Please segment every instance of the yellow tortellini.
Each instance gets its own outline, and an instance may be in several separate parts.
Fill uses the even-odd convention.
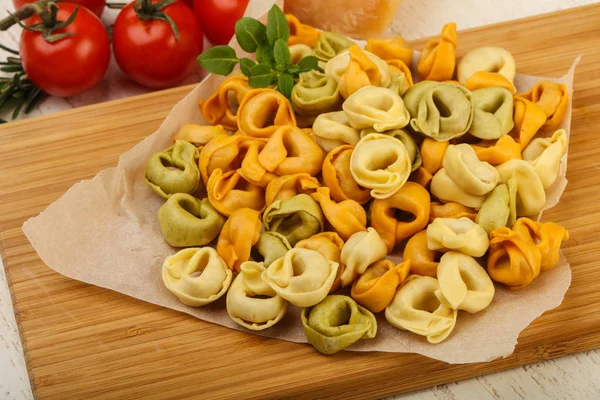
[[[470,134],[478,138],[486,140],[493,139],[497,139],[509,133],[514,128],[513,115],[513,96],[507,89],[498,87],[490,87],[476,90],[472,92],[472,98],[474,106],[473,122],[469,130]]]
[[[305,44],[301,43],[297,43],[289,46],[290,55],[291,55],[290,64],[296,64],[303,58],[309,56],[315,56],[314,49],[309,46]]]
[[[485,199],[485,195],[474,195],[465,191],[448,175],[446,170],[442,167],[433,177],[430,184],[430,193],[443,202],[455,202],[467,207],[477,209],[481,208]]]
[[[411,171],[411,160],[405,147],[401,141],[389,135],[373,133],[365,136],[357,144],[351,156],[350,163],[350,170],[354,179],[360,186],[371,189],[371,196],[377,199],[384,199],[392,195],[406,183]]]
[[[261,233],[258,241],[255,246],[258,252],[264,260],[264,266],[267,267],[275,260],[284,256],[287,251],[291,249],[291,246],[286,237],[276,232],[266,231]]]
[[[281,320],[287,311],[288,303],[281,297],[262,279],[262,275],[266,270],[263,264],[251,261],[247,261],[241,265],[241,271],[234,280],[227,294],[226,301],[226,306],[227,312],[233,321],[242,326],[248,329],[256,331],[267,329]]]
[[[300,307],[310,307],[322,301],[328,294],[335,280],[339,264],[328,260],[318,251],[301,248],[295,248],[290,250],[282,257],[273,262],[262,275],[265,282],[280,296],[294,305]]]
[[[488,235],[484,229],[470,219],[465,217],[460,218],[436,218],[427,228],[427,245],[429,250],[446,251],[454,250],[475,257],[480,257],[485,254],[489,246],[489,240]]]
[[[171,196],[159,210],[158,217],[161,232],[167,243],[172,246],[177,247],[200,246],[208,244],[218,236],[225,223],[225,219],[210,203],[208,198],[200,200],[188,194],[178,193]]]
[[[387,249],[386,244],[374,228],[369,227],[366,232],[357,232],[349,238],[342,249],[341,256],[341,261],[346,267],[341,277],[342,287],[348,286],[372,264],[384,258],[387,254]]]
[[[185,305],[196,307],[208,304],[222,297],[227,291],[231,283],[233,274],[221,257],[217,254],[216,250],[210,247],[184,249],[173,255],[166,258],[162,267],[162,276],[164,285]]]
[[[301,115],[314,116],[339,109],[341,105],[341,97],[339,91],[338,84],[335,79],[320,72],[313,70],[313,71],[302,73],[297,84],[293,88],[291,96],[292,103],[297,114]]]
[[[418,335],[425,336],[428,342],[434,344],[440,343],[448,337],[454,328],[457,316],[457,310],[451,308],[440,302],[435,293],[441,290],[437,279],[429,276],[422,276],[414,275],[409,277],[406,283],[399,289],[391,303],[385,310],[385,316],[387,321],[398,329],[410,331]]]
[[[331,60],[332,58],[348,49],[355,44],[353,41],[341,35],[330,32],[321,32],[314,49],[315,54],[319,60],[326,61]]]
[[[396,129],[392,130],[382,132],[382,133],[393,137],[399,139],[403,143],[411,161],[411,172],[416,171],[422,164],[422,159],[420,150],[412,136],[403,129]],[[377,132],[372,128],[367,128],[362,130],[361,129],[360,137],[362,138],[368,134]]]
[[[360,135],[359,131],[351,126],[345,111],[322,113],[316,118],[312,128],[315,140],[324,151],[329,152],[338,147],[345,144],[356,145],[360,139]]]
[[[508,183],[511,204],[515,207],[516,216],[536,216],[541,212],[546,203],[546,196],[542,182],[532,165],[526,161],[522,160],[510,160],[496,167],[500,175],[502,183]]]
[[[558,176],[561,162],[562,156],[566,150],[568,138],[565,129],[559,129],[549,138],[539,138],[533,139],[523,151],[522,154],[523,159],[529,162],[533,166],[543,185],[544,189],[548,189],[555,181]]]
[[[510,213],[510,198],[508,186],[505,184],[500,184],[488,195],[476,217],[475,222],[485,230],[489,235],[494,230],[498,228],[507,226],[509,221]]]
[[[465,84],[472,75],[479,71],[499,73],[512,83],[516,73],[516,65],[513,56],[506,49],[499,47],[486,46],[475,49],[467,53],[459,62],[457,68],[457,76],[458,80],[461,84]]]
[[[282,201],[280,200],[274,202],[266,209],[263,215],[263,222],[267,231],[274,231],[279,233],[286,237],[292,247],[298,242],[324,230],[324,217],[320,207],[308,194],[300,194]]]
[[[368,310],[359,305],[351,297],[339,295],[330,295],[318,304],[311,308],[304,308],[301,315],[301,319],[307,339],[318,351],[324,354],[333,354],[347,347],[361,339],[369,339],[374,338],[377,332],[377,322],[375,316]]]
[[[409,88],[403,96],[404,103],[411,116],[410,125],[412,129],[425,135],[437,141],[446,141],[464,135],[471,127],[474,115],[474,106],[471,91],[461,86],[450,83],[442,83],[431,81],[422,81]]]
[[[446,252],[441,258],[437,270],[437,277],[440,289],[436,291],[436,295],[441,303],[453,309],[464,310],[470,313],[476,313],[486,308],[492,302],[495,292],[494,284],[485,270],[473,257],[454,251]]]
[[[149,160],[146,167],[145,176],[146,183],[157,193],[162,197],[167,198],[175,193],[193,193],[199,188],[200,174],[198,166],[199,153],[196,147],[191,143],[181,140],[177,140],[173,146],[163,151],[155,153]]]
[[[409,113],[401,97],[392,90],[387,88],[381,87],[367,86],[360,89],[346,99],[343,105],[343,110],[346,112],[350,125],[356,129],[373,128],[376,132],[381,132],[393,129],[399,129],[404,127],[409,123],[410,117]]]
[[[480,161],[472,147],[465,143],[457,145],[450,145],[446,151],[443,160],[443,167],[448,175],[461,189],[470,194],[477,196],[481,196],[490,192],[498,183],[500,179],[499,173],[493,166],[488,163]]]

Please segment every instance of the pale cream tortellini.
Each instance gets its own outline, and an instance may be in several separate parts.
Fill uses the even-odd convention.
[[[446,151],[443,160],[443,167],[448,175],[461,189],[470,194],[477,196],[482,196],[492,191],[498,183],[500,179],[498,171],[489,163],[480,161],[472,147],[465,143],[457,145],[450,145]]]
[[[387,249],[386,244],[374,228],[369,227],[366,232],[358,232],[351,236],[343,246],[340,258],[342,262],[346,267],[341,277],[342,287],[348,286],[372,264],[384,258],[387,254]]]
[[[301,319],[307,339],[318,351],[324,354],[333,354],[351,345],[360,339],[370,339],[375,337],[377,330],[377,322],[375,316],[367,309],[359,305],[351,297],[339,295],[330,295],[318,304],[311,308],[304,308],[301,315]]]
[[[226,293],[231,283],[233,274],[224,261],[213,248],[209,247],[184,249],[173,255],[166,258],[162,267],[162,276],[164,285],[185,305],[196,307],[208,304],[218,299]]]
[[[350,171],[354,179],[360,186],[371,189],[371,197],[378,199],[384,199],[392,195],[405,184],[411,172],[411,159],[404,145],[399,139],[383,134],[372,133],[365,136],[359,141],[351,155],[350,164]]]
[[[474,195],[469,193],[464,190],[448,175],[446,170],[442,167],[433,177],[430,184],[430,193],[443,202],[455,202],[467,207],[477,209],[481,208],[485,200],[485,195]]]
[[[338,112],[333,112],[320,114],[315,120],[312,128],[315,140],[324,151],[329,152],[338,147],[345,144],[356,145],[360,139],[360,135],[359,131],[351,126],[347,116],[343,110]]]
[[[403,143],[411,161],[411,172],[413,172],[419,168],[422,164],[422,158],[420,150],[417,144],[412,136],[403,129],[396,129],[392,130],[382,132],[382,133],[393,137],[399,139]],[[377,132],[372,128],[368,128],[361,130],[360,137],[362,138],[368,134]]]
[[[457,311],[440,302],[435,293],[441,290],[437,279],[427,276],[411,275],[403,286],[399,289],[391,303],[385,310],[385,316],[388,322],[397,328],[410,331],[418,335],[425,336],[428,342],[434,344],[440,343],[447,338],[455,327]]]
[[[310,307],[322,301],[328,294],[335,280],[339,264],[327,259],[318,251],[301,248],[295,248],[290,250],[282,257],[274,261],[262,274],[263,279],[277,294],[294,305],[300,307]]]
[[[251,261],[246,261],[241,266],[241,271],[237,276],[231,285],[227,294],[226,301],[226,305],[227,311],[232,320],[238,324],[248,329],[257,331],[266,329],[272,326],[281,320],[287,311],[288,303],[281,297],[263,280],[262,275],[266,269],[263,264]]]
[[[486,308],[492,302],[495,292],[494,284],[485,270],[473,257],[454,251],[446,252],[441,258],[437,270],[437,277],[440,289],[436,291],[436,295],[441,303],[453,309],[464,310],[470,313],[476,313]]]
[[[358,90],[347,98],[342,107],[347,115],[350,125],[356,129],[372,128],[378,132],[394,129],[399,129],[404,127],[410,122],[410,115],[401,97],[392,90],[384,87],[366,86]]]
[[[472,75],[479,71],[490,72],[497,72],[511,82],[514,82],[516,71],[516,65],[513,56],[506,49],[499,47],[486,46],[475,49],[467,53],[459,62],[457,68],[457,76],[458,80],[461,84],[465,84]]]
[[[497,139],[509,133],[514,128],[513,115],[513,96],[507,89],[498,87],[490,87],[476,90],[472,92],[472,98],[474,106],[473,122],[468,132],[475,137],[486,140]]]
[[[522,152],[522,158],[532,164],[542,183],[544,189],[548,189],[555,181],[558,176],[562,157],[566,150],[568,138],[565,129],[559,129],[549,138],[537,138],[532,140]]]
[[[532,165],[526,161],[513,159],[502,164],[496,167],[500,175],[501,183],[508,183],[511,207],[513,207],[517,217],[524,216],[536,216],[541,212],[546,203],[546,196],[542,182],[536,171]]]
[[[455,250],[474,257],[480,257],[485,254],[489,246],[489,240],[488,235],[484,229],[470,219],[465,217],[460,218],[436,218],[427,228],[427,246],[429,250],[446,251]]]
[[[146,167],[145,176],[146,183],[157,193],[162,197],[167,198],[175,193],[194,193],[198,188],[200,180],[200,172],[198,166],[199,153],[197,148],[191,143],[181,140],[177,140],[173,146],[163,151],[155,153],[149,160]]]

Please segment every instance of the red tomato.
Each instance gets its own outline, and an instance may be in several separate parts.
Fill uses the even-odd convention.
[[[110,43],[106,30],[98,17],[85,7],[80,7],[78,12],[73,22],[65,28],[54,31],[53,34],[68,33],[75,34],[49,44],[43,37],[41,33],[23,30],[21,37],[20,52],[24,68],[31,81],[42,90],[52,95],[66,97],[81,93],[95,86],[103,77],[108,67],[110,59]],[[79,5],[68,3],[56,3],[59,9],[57,17],[58,21],[65,21]],[[31,19],[32,24],[42,22],[38,15],[34,15]]]
[[[124,7],[116,19],[113,30],[113,49],[116,60],[122,71],[130,78],[144,86],[158,89],[174,86],[189,76],[197,67],[196,57],[201,54],[203,46],[203,35],[201,26],[190,8],[180,1],[176,1],[161,10],[177,24],[179,35],[178,42],[169,23],[162,20],[140,20],[131,3]],[[160,0],[152,0],[153,5]]]
[[[106,0],[68,0],[69,3],[79,4],[87,8],[99,17],[101,17],[102,14],[106,5]],[[13,4],[16,10],[17,9],[21,8],[23,5],[36,2],[38,0],[13,0]]]
[[[214,45],[223,45],[228,43],[235,33],[235,24],[243,15],[248,4],[249,0],[193,0],[194,4],[194,11],[199,19],[208,40]]]

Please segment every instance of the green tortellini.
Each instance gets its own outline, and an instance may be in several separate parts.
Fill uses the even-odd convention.
[[[145,178],[146,183],[157,193],[162,197],[167,198],[176,193],[194,193],[198,188],[200,180],[200,174],[198,166],[199,153],[196,147],[191,143],[181,140],[177,140],[173,146],[163,151],[155,153],[149,160],[146,167]]]
[[[292,91],[291,98],[295,110],[299,115],[316,116],[323,113],[330,112],[341,108],[341,97],[337,82],[334,78],[314,70],[312,71],[300,74],[299,82],[294,87]]]
[[[264,266],[267,267],[274,261],[284,256],[291,247],[291,246],[286,237],[277,232],[269,231],[264,231],[260,236],[258,241],[255,246],[258,252],[264,260]]]
[[[311,237],[311,236],[324,230],[324,218],[321,209],[315,200],[306,194],[300,194],[288,199],[275,201],[266,209],[263,215],[263,220],[266,230],[277,232],[284,236],[292,247],[299,241]]]
[[[414,130],[437,141],[445,141],[462,136],[469,130],[473,122],[474,108],[471,91],[461,86],[449,83],[442,83],[431,81],[422,81],[409,88],[404,95],[403,100],[411,116],[410,126]]]
[[[377,322],[374,315],[367,309],[359,305],[351,297],[339,295],[331,295],[311,308],[303,308],[301,318],[305,334],[309,342],[320,352],[324,354],[333,354],[351,345],[361,339],[369,339],[374,338],[377,332]]]
[[[509,190],[507,184],[500,184],[488,195],[477,215],[475,222],[485,230],[489,234],[494,230],[498,228],[507,226],[509,218],[510,212],[509,204],[510,202]]]
[[[404,145],[411,161],[411,172],[417,170],[422,164],[422,159],[421,155],[420,150],[415,141],[409,133],[402,129],[395,129],[393,130],[385,131],[381,133],[397,138],[404,144]],[[372,128],[366,128],[362,130],[360,135],[361,139],[368,134],[377,132]]]
[[[341,35],[330,32],[321,32],[318,40],[315,45],[315,53],[318,59],[323,61],[327,61],[356,44],[354,42]]]
[[[507,89],[499,87],[490,87],[476,90],[472,92],[472,99],[474,106],[473,122],[468,132],[478,138],[486,140],[497,139],[509,133],[514,128],[513,115],[513,96]]]
[[[178,193],[171,196],[161,207],[158,212],[158,217],[159,223],[163,236],[169,245],[176,247],[202,246],[208,244],[218,236],[225,222],[225,218],[211,205],[208,198],[200,200],[188,194],[182,193]]]

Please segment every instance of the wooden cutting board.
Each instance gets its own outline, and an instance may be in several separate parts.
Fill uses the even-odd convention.
[[[600,174],[600,4],[459,33],[459,56],[473,48],[485,45],[504,46],[514,54],[520,73],[561,77],[578,54],[584,55],[576,74],[568,174],[569,184],[559,205],[544,217],[565,225],[572,234],[563,249],[573,269],[573,283],[562,306],[541,316],[521,334],[515,354],[505,359],[477,365],[449,365],[412,354],[342,352],[334,356],[321,356],[309,346],[265,338],[220,327],[101,288],[74,281],[57,274],[41,262],[20,229],[23,222],[55,201],[73,184],[117,163],[119,156],[157,128],[174,104],[192,88],[185,87],[83,108],[2,126],[0,132],[0,227],[4,260],[35,396],[46,399],[105,398],[346,398],[379,397],[457,380],[580,351],[600,347],[600,263],[600,228]],[[422,40],[413,43],[418,50],[426,42]]]

